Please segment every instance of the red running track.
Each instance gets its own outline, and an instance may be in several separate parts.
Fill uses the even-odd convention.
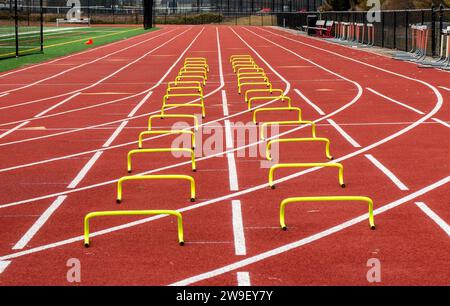
[[[253,285],[367,285],[367,259],[376,258],[381,261],[382,285],[449,284],[448,267],[449,235],[414,203],[424,203],[445,222],[450,222],[448,187],[450,167],[448,162],[450,110],[448,106],[450,82],[447,73],[435,70],[420,70],[413,65],[394,61],[382,56],[270,28],[210,26],[202,27],[173,26],[124,41],[33,67],[24,72],[1,75],[0,102],[2,113],[0,124],[0,181],[3,190],[1,200],[0,285],[67,285],[67,259],[80,259],[82,284],[209,285],[238,285],[248,281]],[[332,156],[345,166],[346,189],[339,187],[334,169],[278,170],[276,178],[286,178],[272,191],[267,184],[268,169],[260,167],[265,155],[251,154],[259,146],[251,136],[256,130],[242,96],[237,94],[237,81],[228,59],[232,54],[250,54],[266,71],[275,88],[282,88],[302,110],[304,119],[317,121],[317,136],[330,138]],[[205,90],[206,116],[201,140],[197,141],[198,171],[192,174],[188,158],[175,158],[163,153],[133,158],[134,173],[172,173],[192,175],[197,182],[197,203],[189,202],[188,184],[176,182],[154,182],[124,185],[124,202],[119,207],[115,203],[117,179],[126,174],[126,152],[135,148],[138,133],[146,128],[148,115],[158,113],[167,83],[175,78],[184,57],[206,57],[211,69]],[[176,226],[172,218],[114,218],[94,219],[90,229],[96,233],[88,250],[82,246],[83,218],[88,212],[114,209],[178,209],[183,213],[186,245],[180,248],[176,242]],[[360,203],[315,203],[291,204],[287,210],[288,232],[279,229],[278,213],[280,201],[289,196],[364,195],[374,198],[377,230],[369,231],[366,218],[367,208]],[[326,162],[322,144],[280,144],[280,162]],[[226,124],[247,123],[247,137],[226,145]],[[147,148],[171,146],[174,136],[152,138],[144,143]],[[309,127],[299,129],[289,126],[280,128],[280,132],[293,137],[309,137]],[[272,113],[259,116],[261,121],[284,120],[293,114]],[[378,161],[395,176],[394,182],[373,161]],[[171,127],[175,120],[155,120],[158,126]],[[212,147],[208,152],[201,152],[202,147]],[[282,102],[268,102],[279,107]],[[211,135],[218,135],[211,145]]]

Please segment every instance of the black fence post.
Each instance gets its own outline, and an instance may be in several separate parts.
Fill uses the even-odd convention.
[[[16,53],[16,57],[20,56],[19,55],[19,33],[18,26],[19,28],[18,21],[18,12],[17,1],[19,0],[14,0],[14,10],[15,28],[15,36],[16,42],[15,40]]]
[[[397,11],[394,11],[393,14],[393,34],[394,38],[393,43],[393,49],[396,49],[397,47],[397,16]]]
[[[432,55],[433,57],[436,56],[436,12],[434,4],[433,4],[431,8],[431,23],[432,49]]]
[[[381,47],[384,47],[385,45],[385,12],[381,12],[382,24],[382,36]]]
[[[408,42],[409,36],[409,11],[406,11],[405,20],[405,52],[408,52],[409,48]]]
[[[41,53],[43,53],[44,45],[43,25],[43,15],[44,17],[43,10],[43,0],[40,0],[40,49]]]

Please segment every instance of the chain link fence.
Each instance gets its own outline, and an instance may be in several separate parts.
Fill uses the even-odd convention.
[[[39,0],[0,0],[0,58],[4,58],[15,57],[27,54],[42,52],[43,48],[43,19],[42,2]]]

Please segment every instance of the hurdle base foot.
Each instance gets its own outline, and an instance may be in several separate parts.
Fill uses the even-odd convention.
[[[283,231],[287,231],[287,227],[285,226],[283,226],[282,229]]]
[[[195,198],[191,198],[190,200],[191,202],[195,202],[196,201]]]
[[[117,199],[116,202],[118,204],[120,204],[122,201],[123,200]]]
[[[184,241],[180,241],[179,244],[180,246],[184,246],[185,242],[184,244]]]
[[[276,189],[276,187],[277,186],[273,185],[269,187],[272,189]]]
[[[84,243],[84,247],[87,248],[89,248],[90,244],[88,243]]]
[[[370,226],[371,231],[372,230],[375,230],[377,228],[374,226]]]
[[[342,189],[343,188],[346,188],[346,184],[341,184]]]
[[[128,169],[128,173],[131,173],[133,171],[129,170]]]
[[[192,169],[193,173],[194,172],[198,171],[196,169]]]

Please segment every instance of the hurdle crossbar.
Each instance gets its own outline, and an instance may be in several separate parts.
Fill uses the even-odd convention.
[[[302,113],[300,108],[296,107],[277,107],[273,108],[259,108],[253,111],[253,123],[258,124],[256,119],[256,115],[261,112],[276,111],[294,111],[294,110],[298,112],[298,121],[302,121]]]
[[[292,125],[296,124],[300,125],[304,124],[305,125],[309,124],[312,128],[312,138],[316,138],[316,123],[313,121],[274,121],[270,122],[265,122],[261,124],[260,133],[260,138],[261,140],[265,140],[265,132],[267,128],[267,126],[272,125]]]
[[[330,140],[326,138],[283,138],[279,139],[275,139],[271,140],[267,143],[266,150],[266,156],[267,160],[271,161],[272,159],[270,152],[270,151],[272,144],[277,143],[285,143],[306,142],[325,142],[326,146],[325,153],[326,151],[326,157],[330,160],[334,159],[333,158],[330,154]]]
[[[132,173],[132,156],[136,154],[149,153],[172,152],[170,153],[177,152],[186,152],[190,153],[191,157],[192,171],[196,173],[195,153],[193,149],[187,148],[150,148],[148,149],[144,149],[130,150],[127,155],[127,167],[128,173]]]
[[[373,230],[375,229],[374,217],[373,212],[373,202],[371,198],[360,196],[322,196],[318,197],[298,197],[288,198],[283,200],[280,205],[280,225],[283,230],[287,230],[287,227],[285,223],[285,208],[287,204],[298,202],[312,202],[335,201],[360,201],[368,203],[369,219],[370,228]]]
[[[338,175],[340,187],[345,188],[345,186],[343,174],[343,165],[339,163],[283,163],[281,164],[276,164],[271,167],[269,171],[269,186],[273,189],[275,189],[275,184],[273,183],[274,179],[274,174],[275,170],[285,168],[303,168],[324,167],[331,167],[338,168],[339,172]]]
[[[251,111],[252,111],[252,102],[255,101],[270,101],[275,100],[273,101],[279,100],[284,101],[286,100],[289,108],[292,108],[292,100],[290,97],[282,95],[278,96],[274,96],[270,97],[271,96],[257,97],[253,97],[249,99],[248,104],[248,110]]]
[[[191,143],[192,143],[191,147],[195,150],[195,134],[193,131],[187,130],[150,130],[148,131],[144,131],[139,134],[138,141],[138,145],[139,149],[141,149],[143,145],[143,137],[147,135],[166,135],[173,134],[187,134],[191,135]]]
[[[284,96],[284,91],[281,89],[271,89],[273,90],[267,89],[248,89],[250,90],[246,90],[245,95],[245,102],[248,102],[250,92],[251,93],[271,93],[269,94],[275,93],[279,93],[279,96]]]
[[[148,120],[148,130],[152,130],[152,119],[157,118],[163,119],[166,118],[190,118],[194,119],[194,127],[195,131],[198,131],[199,127],[198,119],[197,116],[189,114],[164,114],[160,115],[151,115]]]
[[[184,246],[184,236],[182,216],[179,212],[172,210],[132,210],[130,211],[106,211],[92,212],[87,214],[84,219],[84,245],[86,248],[90,246],[90,236],[89,238],[90,230],[89,221],[93,218],[109,216],[128,216],[151,215],[171,215],[177,217],[178,237],[179,245]]]
[[[122,199],[122,186],[125,181],[150,180],[186,180],[190,182],[190,201],[195,202],[196,191],[195,182],[194,178],[190,176],[184,175],[173,175],[169,174],[167,175],[153,175],[131,176],[126,176],[122,177],[118,180],[117,191],[117,203],[121,203]]]

